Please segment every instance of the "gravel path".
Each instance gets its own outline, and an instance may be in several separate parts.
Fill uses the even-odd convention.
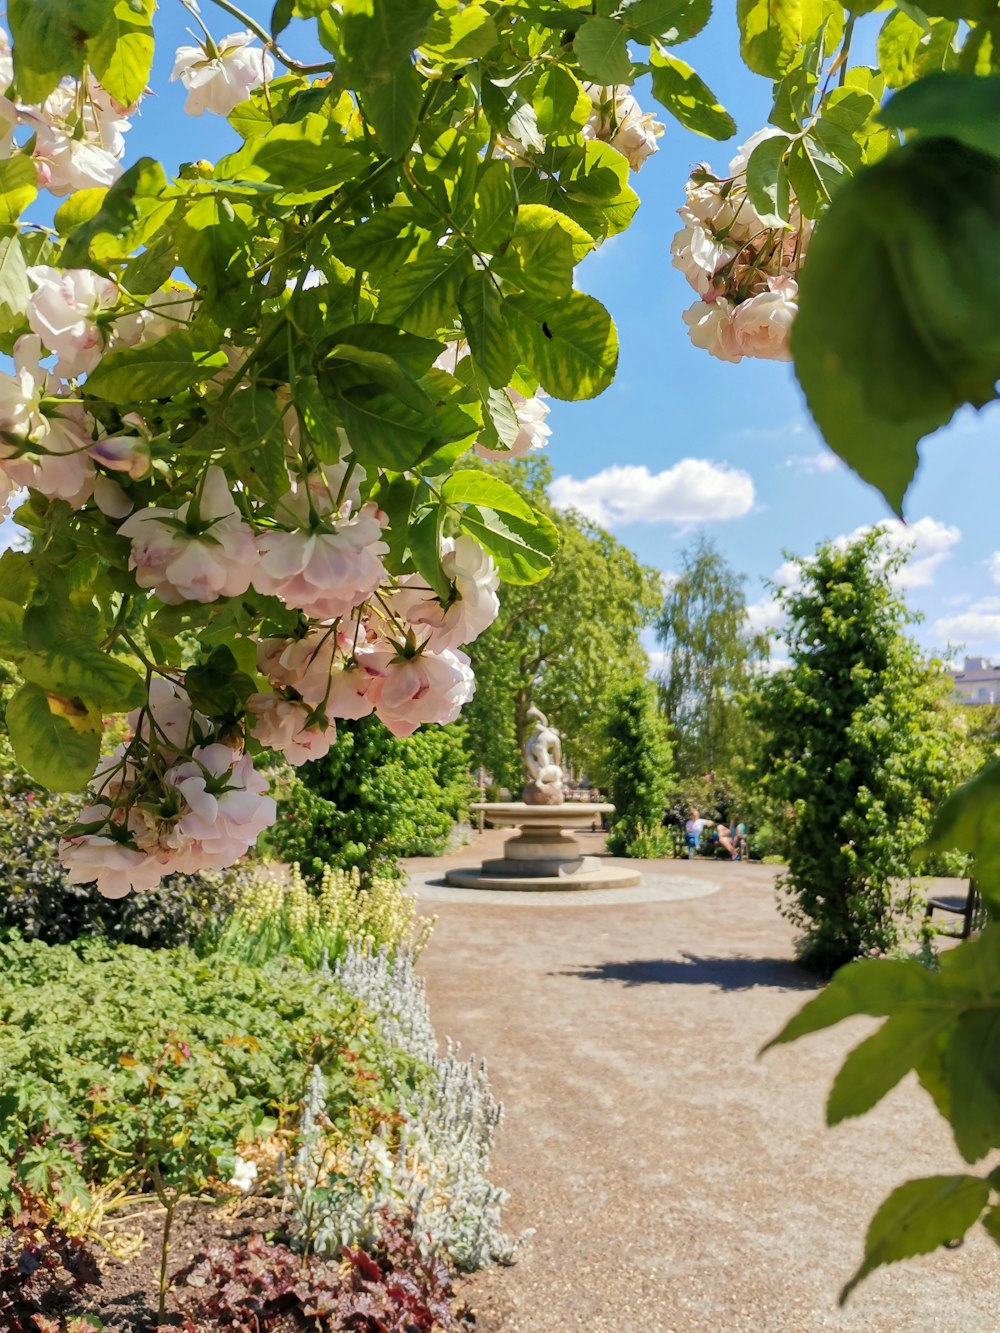
[[[439,920],[422,962],[436,1029],[489,1059],[493,1084],[508,1110],[494,1156],[494,1178],[512,1195],[506,1220],[511,1235],[534,1226],[513,1268],[480,1273],[468,1284],[482,1333],[730,1333],[995,1333],[1000,1330],[999,1253],[984,1234],[973,1234],[961,1248],[883,1270],[861,1286],[845,1312],[836,1307],[837,1290],[858,1264],[866,1222],[889,1190],[910,1176],[962,1170],[946,1127],[914,1080],[907,1080],[866,1117],[826,1129],[824,1098],[841,1058],[872,1026],[862,1019],[756,1059],[756,1051],[809,996],[813,984],[793,963],[792,932],[776,911],[769,867],[659,861],[650,871],[721,885],[706,896],[650,902],[542,903],[452,900],[431,889],[425,908]],[[503,836],[487,831],[472,847],[438,862],[413,861],[415,889],[447,865],[475,864],[482,855],[495,855]]]

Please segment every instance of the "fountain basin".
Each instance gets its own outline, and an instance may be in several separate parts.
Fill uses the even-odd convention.
[[[535,805],[522,802],[476,802],[470,808],[495,825],[515,828],[519,831],[505,842],[503,857],[487,859],[478,869],[453,870],[446,873],[446,883],[463,888],[526,890],[573,890],[638,886],[641,879],[638,871],[605,865],[598,858],[584,854],[572,832],[592,828],[597,816],[614,812],[614,805],[602,803],[565,803],[558,805]]]

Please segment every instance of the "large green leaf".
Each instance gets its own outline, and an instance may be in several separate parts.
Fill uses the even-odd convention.
[[[925,136],[941,136],[959,140],[969,147],[1000,158],[1000,74],[989,77],[972,77],[949,72],[934,72],[896,93],[879,115],[883,123],[901,130],[914,131]]]
[[[416,569],[440,598],[447,599],[452,591],[450,583],[444,573],[441,563],[441,527],[444,511],[442,505],[430,504],[419,511],[408,532],[408,544],[410,557]]]
[[[25,647],[23,637],[23,608],[14,602],[6,599],[0,599],[0,655],[8,661],[23,654]]]
[[[492,556],[503,581],[520,585],[532,584],[545,577],[551,571],[551,558],[558,547],[558,533],[553,523],[542,513],[534,511],[530,520],[510,513],[498,513],[487,506],[469,506],[463,511],[460,522],[462,529],[474,536]]]
[[[936,814],[925,850],[951,851],[957,849],[975,857],[975,873],[983,896],[1000,907],[1000,760],[993,759],[946,800]]]
[[[136,161],[106,192],[85,191],[69,199],[57,212],[57,227],[68,236],[62,258],[66,266],[85,266],[91,257],[99,263],[106,263],[126,257],[150,240],[169,217],[176,204],[175,198],[163,198],[167,183],[162,166],[149,156]]]
[[[0,235],[0,330],[9,331],[23,326],[31,290],[27,274],[27,267],[20,238],[17,234]]]
[[[332,6],[320,14],[318,29],[320,41],[337,59],[339,76],[346,86],[366,91],[390,79],[401,64],[409,61],[413,50],[421,45],[431,17],[436,7],[432,0],[343,0],[336,7]]]
[[[593,17],[586,20],[576,32],[573,45],[582,73],[588,78],[600,85],[629,84],[632,76],[632,64],[628,54],[625,31],[621,24],[611,18]]]
[[[892,1192],[876,1212],[867,1232],[864,1261],[841,1293],[840,1303],[844,1304],[853,1289],[877,1267],[932,1251],[942,1245],[960,1240],[986,1207],[990,1191],[988,1181],[967,1175],[931,1177],[909,1181]]]
[[[166,399],[208,379],[227,363],[224,352],[205,348],[199,335],[186,328],[171,333],[149,345],[112,351],[88,377],[87,390],[90,395],[113,402],[124,403],[146,399]]]
[[[827,1102],[827,1121],[831,1126],[846,1118],[861,1115],[869,1110],[912,1069],[921,1062],[942,1031],[954,1021],[954,1014],[949,1008],[944,1011],[914,1007],[891,1015],[876,1033],[861,1043],[849,1053],[835,1079]]]
[[[47,693],[39,684],[27,683],[16,692],[7,705],[6,724],[17,762],[34,778],[44,786],[54,791],[69,791],[83,788],[91,777],[100,757],[102,730],[101,715],[78,701]]]
[[[711,0],[635,0],[621,11],[621,19],[629,33],[647,41],[655,39],[665,45],[674,45],[689,39],[702,30],[708,21],[711,11]]]
[[[787,1043],[836,1024],[849,1017],[862,1014],[874,1017],[885,1017],[904,1007],[928,1003],[936,993],[932,975],[919,964],[908,960],[890,960],[853,962],[840,969],[829,983],[795,1015],[790,1019],[781,1032],[762,1048],[762,1053],[776,1045]]]
[[[16,153],[9,158],[0,162],[0,225],[7,225],[16,222],[24,210],[37,196],[37,175],[33,160],[30,156],[20,153]]]
[[[113,97],[126,106],[138,101],[148,82],[154,51],[152,19],[157,0],[112,0],[107,19],[101,29],[88,44],[87,53],[93,71],[102,85]]]
[[[466,279],[459,294],[458,307],[471,352],[485,373],[490,387],[503,387],[509,383],[514,371],[515,360],[504,316],[503,302],[497,287],[497,280],[489,270],[479,269]]]
[[[729,139],[736,131],[735,122],[691,66],[676,57],[653,50],[650,54],[653,93],[662,106],[674,116],[685,128],[717,140]]]
[[[284,420],[285,405],[280,402],[272,388],[253,383],[235,392],[225,406],[225,421],[234,438],[235,444],[233,455],[241,467],[243,478],[257,494],[273,499],[288,491],[288,472]]]
[[[206,309],[213,319],[222,326],[239,325],[247,297],[247,285],[254,265],[253,240],[254,216],[252,208],[246,203],[234,204],[220,196],[205,196],[189,208],[176,232],[177,256],[193,281],[201,289]]]
[[[470,504],[487,507],[499,513],[509,514],[527,521],[532,521],[535,513],[531,506],[512,486],[490,473],[479,469],[463,469],[453,473],[446,479],[441,488],[442,499],[449,504]]]
[[[407,62],[399,66],[390,78],[368,89],[361,97],[362,110],[373,127],[384,152],[393,159],[402,158],[411,148],[416,137],[419,113],[423,94],[423,84],[413,65]]]
[[[396,323],[405,330],[420,335],[429,335],[449,326],[453,320],[459,290],[471,267],[470,257],[465,249],[440,247],[428,256],[404,265],[382,285],[379,308],[379,319],[386,323]]]
[[[443,12],[439,10],[431,19],[421,43],[421,49],[433,55],[435,59],[464,62],[485,55],[500,40],[495,22],[483,6],[478,4],[467,4],[464,8]]]
[[[122,713],[140,704],[144,692],[143,681],[136,671],[126,663],[85,643],[64,642],[45,651],[26,656],[19,664],[19,670],[24,679],[40,686],[50,693],[68,697],[78,697],[101,708]]]
[[[785,158],[790,141],[786,135],[777,135],[763,140],[753,149],[747,162],[746,175],[748,196],[751,204],[766,225],[779,226],[788,222],[790,214],[790,193]]]
[[[481,249],[490,253],[500,248],[510,237],[514,229],[516,201],[509,165],[505,161],[495,160],[483,164],[476,187],[474,216],[472,227],[473,238]]]
[[[481,95],[483,109],[491,125],[502,133],[509,135],[530,149],[541,151],[545,149],[545,139],[539,131],[536,112],[531,102],[524,97],[517,87],[517,78],[500,80],[484,79],[481,86]]]
[[[552,65],[544,71],[539,80],[533,99],[538,118],[538,127],[542,136],[575,134],[586,124],[593,110],[592,100],[574,73],[563,65]]]
[[[917,441],[948,421],[963,401],[979,407],[992,400],[1000,369],[1000,266],[994,262],[1000,237],[1000,164],[952,140],[919,140],[891,154],[842,185],[814,238],[800,284],[800,312],[791,334],[796,371],[812,413],[827,442],[864,479],[879,488],[897,514],[917,466]]]
[[[945,1058],[950,1097],[950,1120],[957,1145],[966,1161],[976,1162],[1000,1145],[1000,995],[993,1007],[974,1010],[960,1016],[948,1041]]]
[[[37,104],[55,89],[62,77],[81,74],[88,41],[102,33],[112,13],[113,0],[7,0],[7,20],[13,42],[15,82],[20,98],[26,104]]]
[[[819,29],[822,19],[822,7],[807,0],[737,0],[737,14],[740,31],[740,51],[747,66],[756,73],[772,78],[778,78],[797,61],[801,48]]]
[[[618,339],[610,314],[597,299],[581,292],[574,293],[546,308],[540,308],[531,298],[516,296],[507,299],[506,308],[524,362],[546,390],[556,398],[573,401],[597,396],[612,382],[617,365]]]

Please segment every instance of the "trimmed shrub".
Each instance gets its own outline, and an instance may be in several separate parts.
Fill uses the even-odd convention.
[[[633,681],[620,686],[611,695],[606,726],[606,747],[604,767],[610,797],[616,812],[606,845],[613,854],[627,856],[655,856],[667,854],[667,839],[663,829],[664,812],[673,779],[671,751],[664,723],[657,710],[653,685],[646,681]]]

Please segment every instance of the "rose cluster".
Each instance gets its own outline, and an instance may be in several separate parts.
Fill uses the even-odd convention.
[[[585,82],[584,87],[591,99],[593,111],[582,132],[584,139],[607,142],[626,158],[632,171],[638,172],[646,158],[659,151],[657,140],[664,132],[664,125],[656,120],[652,113],[644,113],[627,85],[603,86]]]
[[[92,802],[81,813],[78,823],[60,843],[60,855],[71,883],[95,882],[101,894],[121,898],[131,890],[153,889],[163,875],[225,868],[243,855],[275,817],[275,803],[238,739],[217,736],[208,718],[196,712],[180,681],[158,676],[151,682],[147,704],[128,715],[133,737],[103,760],[94,777]]]
[[[766,129],[753,136],[738,151],[727,178],[717,179],[706,165],[698,168],[686,184],[687,203],[677,211],[685,224],[670,243],[674,267],[679,268],[701,299],[682,313],[693,344],[723,361],[738,363],[744,356],[790,361],[789,333],[798,309],[798,273],[807,251],[814,223],[802,217],[793,198],[788,226],[774,226],[763,221],[747,196],[746,165],[756,144],[779,131]]]

